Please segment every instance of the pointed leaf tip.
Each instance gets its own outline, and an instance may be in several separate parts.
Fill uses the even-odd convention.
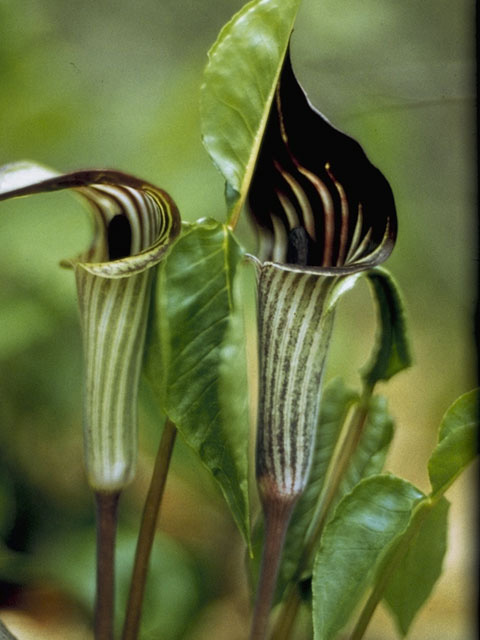
[[[374,572],[382,561],[386,552],[408,525],[413,508],[425,496],[408,482],[391,475],[377,475],[363,480],[348,494],[339,503],[334,516],[326,526],[315,561],[312,585],[313,595],[313,617],[316,640],[334,640],[349,618],[371,584]]]
[[[449,502],[444,498],[434,505],[424,504],[423,514],[415,510],[408,526],[402,537],[410,542],[405,547],[405,551],[395,563],[395,570],[389,572],[390,579],[386,587],[384,598],[392,613],[402,636],[406,636],[415,617],[430,595],[442,571],[442,567],[447,547],[448,519]],[[397,547],[393,548],[392,560]],[[388,557],[386,561],[388,571]]]
[[[478,453],[478,429],[480,421],[480,389],[474,389],[458,398],[450,407],[445,414],[442,420],[439,431],[439,441],[432,454],[428,463],[428,471],[433,494],[435,495],[444,493],[462,471],[474,458]]]
[[[289,39],[301,0],[253,0],[245,5],[222,29],[217,40],[209,52],[209,59],[204,74],[204,82],[201,89],[201,113],[203,142],[214,163],[226,179],[226,195],[230,226],[235,226],[248,189]]]

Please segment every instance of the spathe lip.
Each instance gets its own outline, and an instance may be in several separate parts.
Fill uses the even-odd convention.
[[[133,273],[138,273],[158,263],[180,231],[181,225],[178,209],[169,195],[163,190],[148,182],[126,173],[109,169],[90,169],[61,174],[32,163],[24,162],[3,166],[0,175],[0,201],[23,196],[69,189],[80,195],[92,211],[95,223],[95,233],[91,247],[73,259],[62,261],[63,266],[80,267],[95,275],[111,278],[125,277]],[[133,236],[129,255],[108,261],[108,224],[119,215],[126,215]]]
[[[386,178],[369,160],[363,149],[356,141],[333,126],[311,103],[294,75],[289,53],[287,52],[251,183],[248,200],[250,213],[260,237],[259,257],[261,261],[284,265],[293,270],[324,275],[345,275],[376,266],[388,258],[394,246],[397,233],[397,220],[393,194]]]
[[[386,255],[377,260],[366,261],[362,263],[358,263],[346,266],[336,267],[323,267],[305,266],[294,264],[276,262],[267,260],[263,261],[252,254],[245,255],[254,263],[256,267],[261,269],[262,267],[270,265],[280,270],[295,273],[332,277],[339,276],[346,276],[368,270],[376,266],[388,258],[391,252],[391,248]]]

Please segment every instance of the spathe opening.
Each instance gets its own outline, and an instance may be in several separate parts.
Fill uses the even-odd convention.
[[[126,214],[116,214],[111,220],[108,225],[107,234],[109,261],[116,260],[129,256],[131,252],[132,230]]]

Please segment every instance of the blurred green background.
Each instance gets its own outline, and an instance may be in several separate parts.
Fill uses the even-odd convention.
[[[388,385],[391,409],[397,420],[397,431],[387,468],[428,490],[426,462],[436,439],[436,429],[444,411],[459,394],[475,386],[473,318],[477,264],[475,243],[474,82],[474,5],[466,0],[362,0],[303,0],[292,43],[294,66],[313,103],[337,126],[359,140],[393,185],[401,233],[388,266],[398,279],[406,300],[416,364]],[[0,164],[28,158],[64,171],[90,167],[112,167],[136,174],[161,186],[174,197],[185,220],[224,216],[223,183],[201,145],[198,98],[207,52],[222,25],[242,6],[241,0],[161,0],[117,1],[0,0]],[[89,220],[70,195],[62,193],[5,203],[0,206],[0,555],[0,616],[25,639],[88,638],[88,608],[92,593],[93,510],[81,463],[81,354],[72,274],[59,268],[58,262],[79,252],[89,241]],[[239,640],[245,637],[249,603],[243,568],[243,545],[219,494],[191,454],[179,442],[168,486],[147,606],[148,630],[144,638]],[[452,499],[450,542],[444,574],[409,635],[412,640],[469,640],[474,637],[474,473],[470,469],[447,495]],[[362,285],[341,305],[328,375],[343,374],[353,383],[372,342],[373,314],[366,287]],[[162,426],[145,391],[141,416],[141,447],[138,476],[122,500],[119,574],[126,574],[139,513]],[[367,634],[368,640],[395,638],[392,622],[380,610]]]

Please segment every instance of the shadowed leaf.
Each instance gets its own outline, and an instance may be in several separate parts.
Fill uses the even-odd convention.
[[[186,550],[175,541],[158,531],[153,544],[142,618],[141,637],[164,638],[176,640],[184,637],[186,627],[196,613],[199,605],[197,576],[195,562]],[[95,532],[93,527],[82,527],[69,531],[62,531],[62,535],[49,540],[44,540],[36,550],[35,558],[32,562],[38,579],[57,585],[86,611],[90,611],[94,601],[95,584],[92,579],[95,569]],[[123,526],[118,535],[116,550],[116,599],[115,628],[120,629],[126,604],[136,541],[136,531]],[[71,571],[65,572],[64,566],[69,566]]]
[[[380,380],[388,380],[396,374],[411,365],[410,347],[408,341],[403,303],[396,283],[392,276],[385,270],[378,267],[367,272],[366,277],[371,287],[377,305],[379,326],[377,332],[376,347],[368,364],[362,368],[361,373],[366,384],[372,388]]]
[[[310,525],[313,514],[325,484],[336,470],[329,467],[334,450],[338,443],[341,428],[349,408],[358,396],[352,390],[345,387],[340,379],[336,379],[326,386],[321,406],[321,413],[311,471],[307,487],[295,508],[287,535],[280,573],[278,595],[280,596],[285,586],[295,575],[303,549],[304,540]],[[328,509],[326,521],[331,517],[338,502],[362,479],[381,472],[393,434],[393,420],[388,412],[386,399],[381,396],[375,396],[370,399],[367,418],[358,444],[349,461],[348,466]],[[311,567],[305,567],[301,578],[310,577]]]
[[[343,380],[336,378],[326,385],[323,392],[315,446],[310,474],[307,486],[295,507],[287,533],[278,580],[277,594],[280,598],[285,587],[295,574],[303,549],[305,537],[319,496],[323,486],[331,458],[340,433],[341,427],[350,407],[358,396],[355,392],[345,386]]]
[[[394,422],[388,410],[387,400],[384,396],[376,395],[370,399],[366,421],[360,440],[351,458],[343,480],[340,485],[335,503],[348,492],[363,478],[378,473],[382,470],[393,436]]]

